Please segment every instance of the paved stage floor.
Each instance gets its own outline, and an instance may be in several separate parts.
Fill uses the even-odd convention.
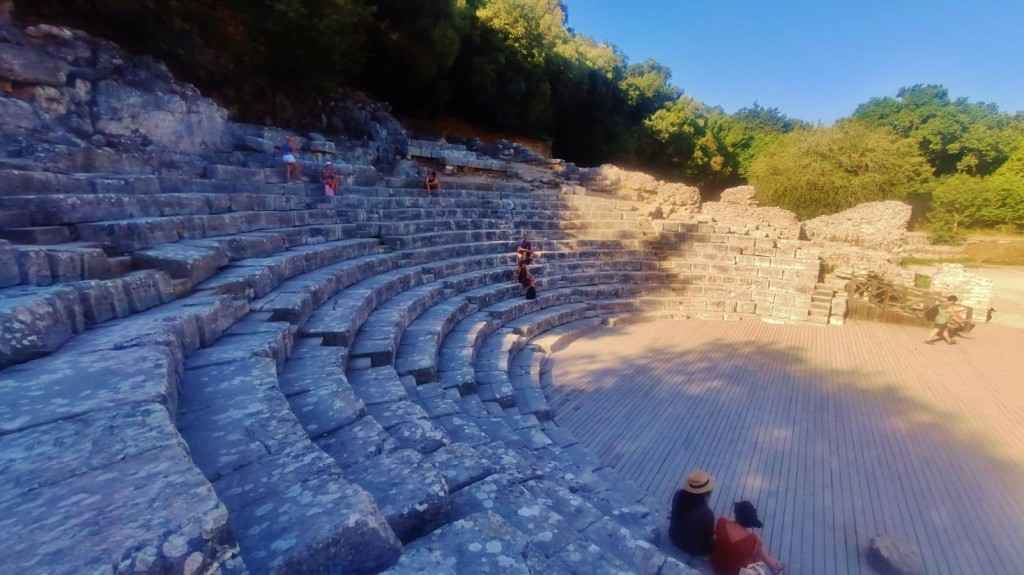
[[[780,326],[753,321],[721,322],[690,320],[606,328],[579,340],[555,356],[549,399],[555,421],[570,430],[608,465],[663,503],[666,514],[672,494],[692,468],[705,468],[718,479],[711,503],[717,515],[731,513],[732,502],[747,498],[756,505],[765,524],[762,535],[771,553],[788,565],[788,575],[870,574],[863,552],[872,536],[882,532],[909,540],[921,549],[928,575],[1024,575],[1024,330],[984,325],[954,346],[922,344],[928,329],[855,321],[842,327]]]

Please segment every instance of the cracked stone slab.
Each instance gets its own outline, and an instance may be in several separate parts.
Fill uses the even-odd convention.
[[[368,406],[396,402],[408,399],[408,395],[397,374],[391,366],[351,371],[348,375],[349,383],[360,397]]]
[[[401,449],[391,453],[384,454],[349,468],[346,473],[357,480],[361,486],[374,496],[378,506],[397,536],[405,543],[435,529],[447,521],[450,504],[449,489],[445,475],[434,465],[417,452],[409,449]]]
[[[188,370],[181,384],[182,400],[179,415],[179,429],[189,443],[194,460],[207,477],[212,481],[273,455],[285,452],[298,442],[308,442],[308,438],[295,419],[286,400],[277,388],[273,359],[267,358],[253,358],[246,360]]]
[[[307,442],[287,451],[271,456],[260,462],[244,467],[214,483],[214,487],[230,512],[230,524],[239,542],[247,567],[257,573],[320,572],[371,572],[393,565],[401,551],[401,545],[369,493],[347,480],[333,460]]]
[[[494,466],[470,446],[462,443],[451,443],[426,456],[426,460],[439,468],[445,475],[450,492],[454,492],[494,474],[496,470]]]
[[[469,486],[453,496],[453,512],[458,516],[466,516],[476,512],[489,511],[497,514],[526,536],[532,546],[545,556],[556,555],[570,543],[577,539],[577,534],[565,519],[538,501],[519,484],[509,484],[502,475],[492,477]]]
[[[366,461],[383,453],[389,453],[399,448],[397,441],[386,432],[372,416],[367,416],[361,418],[352,424],[328,433],[315,439],[315,444],[328,454],[343,468],[347,468],[358,463]]]
[[[433,424],[429,419],[413,419],[399,424],[387,432],[403,447],[411,448],[421,453],[428,454],[452,442],[444,429]]]
[[[486,512],[460,519],[408,545],[397,565],[385,572],[390,575],[421,574],[453,575],[465,573],[484,575],[530,575],[525,556],[527,544],[525,536],[495,514]]]
[[[435,421],[444,428],[453,442],[464,444],[475,447],[481,445],[489,443],[492,441],[491,437],[481,430],[479,426],[472,420],[458,413],[452,415],[439,417]]]
[[[0,368],[31,360],[54,351],[75,334],[85,330],[85,313],[76,291],[69,287],[59,287],[30,290],[11,288],[0,297]]]
[[[582,535],[603,549],[607,550],[632,568],[639,575],[660,575],[668,559],[659,549],[649,542],[636,538],[631,531],[620,525],[612,519],[605,517],[582,532]]]
[[[216,567],[220,561],[235,554],[235,543],[228,527],[228,513],[193,463],[165,408],[151,404],[96,412],[0,437],[0,472],[6,480],[0,484],[0,563],[10,573],[60,573],[129,571],[151,573],[164,572],[199,573]]]
[[[96,351],[88,354],[62,353],[0,371],[0,436],[48,423],[114,407],[119,405],[153,403],[163,405],[172,414],[176,409],[178,401],[177,375],[171,354],[158,348],[140,348],[129,351]]]

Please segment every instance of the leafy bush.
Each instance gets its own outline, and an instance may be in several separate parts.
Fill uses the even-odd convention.
[[[859,122],[845,121],[834,126],[795,131],[783,136],[755,160],[750,170],[750,181],[757,189],[757,198],[761,205],[777,206],[793,211],[802,219],[838,212],[866,202],[884,200],[904,200],[912,193],[921,189],[929,179],[930,168],[911,141],[882,128],[872,127]]]

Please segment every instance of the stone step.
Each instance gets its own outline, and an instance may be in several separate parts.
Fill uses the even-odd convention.
[[[235,553],[227,512],[206,479],[196,470],[166,409],[151,402],[87,412],[72,419],[61,419],[14,433],[0,435],[0,453],[18,455],[4,458],[4,480],[0,489],[0,510],[5,518],[3,564],[9,573],[66,573],[110,569],[111,557],[129,568],[175,572],[212,569]],[[81,376],[106,386],[118,381],[104,377],[119,372],[119,379],[138,377],[138,366],[124,363],[122,352],[117,357],[93,357],[78,368],[67,366]],[[0,387],[32,385],[9,371],[0,374]],[[106,374],[94,368],[105,361]]]
[[[5,239],[14,243],[36,245],[49,245],[71,242],[71,235],[69,229],[65,226],[38,226],[36,227],[8,228],[0,228],[0,239]]]
[[[831,301],[825,302],[812,301],[809,308],[810,315],[828,315],[831,310]]]
[[[29,211],[21,210],[14,210],[0,209],[0,228],[23,228],[31,226],[31,215]]]
[[[358,397],[366,404],[368,412],[382,425],[401,447],[413,449],[424,454],[428,454],[452,442],[444,431],[430,423],[428,415],[422,408],[411,402],[394,369],[390,367],[375,368],[352,370],[346,372],[349,382]]]
[[[174,299],[173,288],[169,279],[162,272],[144,271],[109,280],[90,280],[46,288],[37,288],[24,286],[0,289],[0,331],[4,334],[0,341],[0,368],[30,360],[53,352],[75,335],[83,332],[87,326],[97,325],[112,319],[126,317],[160,305]]]
[[[370,494],[348,480],[335,463],[311,442],[278,387],[274,347],[290,347],[290,331],[284,325],[277,334],[268,334],[268,344],[261,346],[249,340],[249,357],[239,358],[235,349],[216,346],[201,351],[189,359],[181,386],[178,426],[192,451],[193,459],[209,480],[229,511],[229,520],[248,568],[258,572],[313,571],[383,568],[394,563],[402,547]]]
[[[227,298],[190,298],[109,323],[72,339],[55,354],[0,371],[0,452],[22,454],[6,467],[0,502],[6,517],[16,519],[5,531],[9,538],[4,564],[17,572],[75,572],[86,566],[108,569],[111,556],[123,564],[165,570],[214,569],[233,554],[234,543],[224,508],[193,464],[170,418],[177,409],[179,375],[184,357],[203,345],[211,345],[240,313]],[[69,449],[77,440],[83,442],[83,449]],[[82,529],[82,525],[102,525],[102,529]],[[60,540],[48,540],[57,533]]]

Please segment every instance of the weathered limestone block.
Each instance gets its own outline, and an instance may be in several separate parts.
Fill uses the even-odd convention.
[[[83,332],[85,325],[85,315],[76,291],[68,286],[45,289],[18,288],[19,292],[0,299],[0,369],[44,355],[57,349],[74,334]]]
[[[40,126],[41,122],[36,112],[31,105],[16,99],[4,96],[0,96],[0,128],[3,132],[12,134],[28,132],[34,130]],[[2,54],[0,54],[0,61],[2,61]]]
[[[400,558],[397,565],[384,573],[391,575],[434,573],[476,573],[482,575],[528,575],[532,573],[523,561],[528,542],[523,533],[515,529],[493,512],[486,512],[472,515],[454,522],[410,544]]]
[[[238,551],[228,528],[228,515],[209,484],[195,468],[164,406],[138,403],[126,409],[105,409],[0,437],[0,473],[5,479],[0,486],[0,562],[11,573],[116,572],[123,569],[134,573],[204,573]],[[90,380],[102,389],[103,379]]]
[[[167,350],[154,346],[128,351],[121,350],[94,351],[87,354],[62,351],[56,355],[8,368],[0,376],[0,435],[17,432],[37,426],[123,405],[148,403],[159,404],[174,413],[177,403],[177,380],[173,363]]]
[[[7,287],[19,284],[21,280],[16,252],[6,240],[0,240],[0,288]]]
[[[395,534],[405,543],[435,529],[447,521],[450,503],[448,495],[449,490],[445,477],[437,467],[423,459],[422,455],[412,449],[401,449],[389,454],[385,454],[349,468],[348,472],[351,476],[360,478],[360,485],[373,496]]]
[[[67,62],[50,56],[43,52],[29,47],[6,43],[0,43],[0,77],[5,79],[23,84],[64,87],[70,67]]]
[[[202,245],[192,245],[186,242],[159,245],[149,249],[137,251],[132,256],[138,267],[148,267],[166,271],[171,277],[179,279],[186,279],[193,285],[213,276],[217,270],[228,264],[228,250],[211,242],[207,242]]]
[[[157,92],[147,92],[109,80],[103,80],[94,85],[95,104],[94,109],[94,124],[98,133],[111,136],[144,136],[170,150],[182,152],[193,152],[206,149],[221,149],[224,145],[224,134],[227,116],[227,112],[206,99],[192,98],[188,101],[176,94]]]

